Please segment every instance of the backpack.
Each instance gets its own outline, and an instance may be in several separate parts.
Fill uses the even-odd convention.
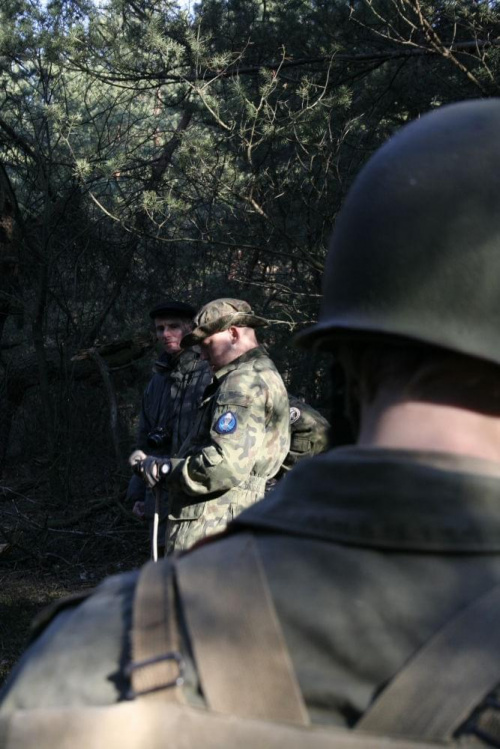
[[[431,749],[451,744],[454,733],[484,697],[497,685],[500,663],[500,585],[493,588],[454,617],[416,653],[375,700],[354,729],[311,726],[277,616],[254,538],[251,533],[239,533],[179,558],[146,565],[141,572],[135,592],[131,638],[132,658],[128,668],[131,682],[130,700],[103,707],[61,708],[21,711],[0,720],[0,748],[11,749],[35,746],[39,749],[212,749],[282,749]],[[182,691],[183,669],[175,600],[180,600],[208,710],[187,704]],[[495,714],[491,720],[487,713],[482,729],[493,743],[500,740]],[[221,595],[221,576],[225,585]]]

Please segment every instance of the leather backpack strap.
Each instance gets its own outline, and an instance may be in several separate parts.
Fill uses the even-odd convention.
[[[393,736],[417,737],[421,740],[447,741],[488,693],[500,683],[500,586],[499,584],[461,611],[438,631],[410,660],[392,680],[356,725],[357,730]]]
[[[177,579],[182,603],[202,688],[209,708],[215,711],[244,718],[253,718],[305,725],[309,723],[307,711],[299,688],[266,580],[263,568],[253,536],[248,533],[231,536],[214,544],[209,544],[177,561]]]
[[[131,661],[128,665],[126,671],[131,681],[130,698],[152,695],[162,689],[161,699],[171,701],[182,702],[183,662],[180,650],[180,640],[176,618],[174,579],[174,568],[169,560],[163,560],[158,563],[150,562],[141,569],[135,591],[131,635]]]

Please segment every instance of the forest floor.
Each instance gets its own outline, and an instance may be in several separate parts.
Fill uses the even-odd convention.
[[[147,561],[149,554],[147,528],[134,518],[125,503],[125,484],[121,480],[121,490],[111,487],[86,492],[85,497],[73,497],[63,504],[51,501],[46,477],[28,481],[11,474],[0,479],[0,685],[4,681],[28,642],[31,622],[43,607],[64,596],[94,587],[106,576],[134,568]]]

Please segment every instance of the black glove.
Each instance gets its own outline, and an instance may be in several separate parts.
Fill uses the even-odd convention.
[[[129,461],[135,473],[141,477],[150,488],[154,488],[159,483],[171,472],[171,462],[169,458],[161,457],[148,456],[140,451],[136,451],[130,456]]]

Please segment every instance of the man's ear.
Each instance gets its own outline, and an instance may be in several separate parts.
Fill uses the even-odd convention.
[[[240,337],[240,329],[236,326],[231,326],[228,330],[230,334],[231,338],[231,343],[235,344],[239,341]]]

